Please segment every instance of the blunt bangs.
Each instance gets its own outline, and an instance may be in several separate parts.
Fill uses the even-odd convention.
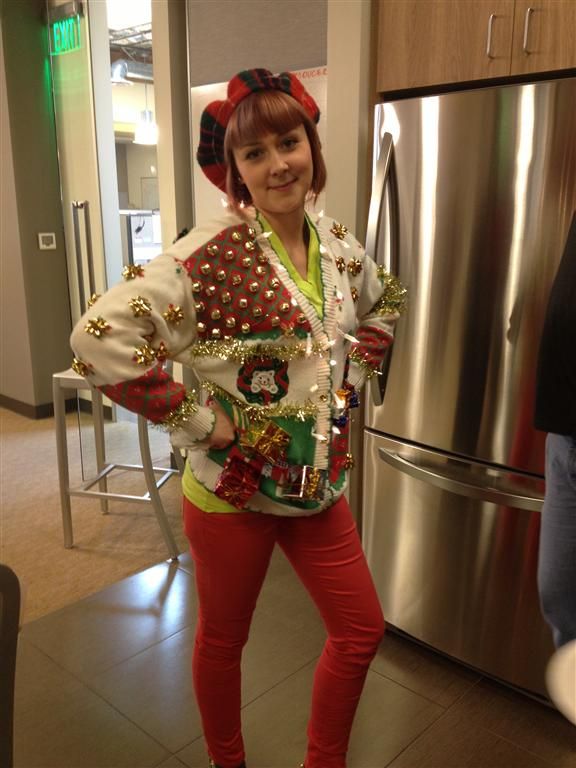
[[[268,133],[284,134],[303,123],[307,115],[305,111],[295,99],[279,91],[266,90],[255,93],[244,99],[237,107],[231,117],[225,136],[225,149],[232,150],[249,143]]]
[[[226,131],[224,142],[224,151],[227,168],[227,193],[231,206],[237,210],[245,205],[251,205],[252,201],[245,187],[240,189],[237,180],[238,174],[233,155],[234,149],[256,141],[262,136],[271,133],[282,135],[289,132],[300,125],[304,126],[310,144],[314,171],[310,190],[315,200],[326,184],[326,167],[322,156],[320,140],[314,123],[305,110],[296,100],[281,91],[267,90],[254,93],[244,99],[236,108],[230,118]]]

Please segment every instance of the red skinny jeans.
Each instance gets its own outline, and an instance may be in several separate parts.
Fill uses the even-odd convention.
[[[241,727],[241,654],[248,637],[253,612],[276,542],[281,547],[318,608],[329,635],[315,670],[305,768],[344,768],[352,724],[367,672],[384,633],[384,618],[347,500],[342,496],[333,506],[322,512],[308,517],[285,517],[247,512],[235,514],[205,513],[184,499],[184,524],[194,560],[199,606],[198,624],[193,657],[193,680],[208,750],[213,760],[224,768],[236,768],[245,758]]]

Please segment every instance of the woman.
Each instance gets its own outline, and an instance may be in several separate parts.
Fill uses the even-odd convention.
[[[315,672],[305,768],[340,768],[345,765],[350,730],[367,671],[384,631],[383,617],[344,492],[352,460],[347,447],[351,408],[358,404],[357,391],[366,377],[376,372],[392,339],[393,326],[403,302],[403,288],[374,264],[345,227],[326,217],[307,215],[304,204],[322,191],[327,177],[315,125],[319,118],[318,107],[294,75],[257,69],[239,73],[229,82],[227,100],[210,103],[203,114],[198,160],[206,176],[228,195],[230,206],[220,220],[197,228],[144,268],[127,268],[126,282],[101,297],[73,331],[74,367],[112,399],[169,429],[173,444],[189,450],[184,479],[184,523],[194,559],[199,600],[199,617],[193,662],[194,683],[211,765],[229,768],[246,765],[240,718],[240,661],[255,605],[275,544],[281,547],[315,602],[327,627],[328,638]],[[192,366],[202,386],[202,397],[173,381],[162,365],[169,358]]]

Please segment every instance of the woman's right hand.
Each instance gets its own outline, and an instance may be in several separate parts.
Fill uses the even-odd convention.
[[[210,448],[219,449],[227,448],[236,438],[234,425],[224,410],[217,401],[211,401],[210,406],[215,414],[215,424],[212,432],[206,443]]]

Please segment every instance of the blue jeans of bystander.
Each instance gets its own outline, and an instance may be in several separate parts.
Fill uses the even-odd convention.
[[[543,615],[553,631],[554,642],[557,648],[576,638],[576,438],[550,433],[546,441],[546,490],[544,506],[542,512],[538,574],[538,583]]]

